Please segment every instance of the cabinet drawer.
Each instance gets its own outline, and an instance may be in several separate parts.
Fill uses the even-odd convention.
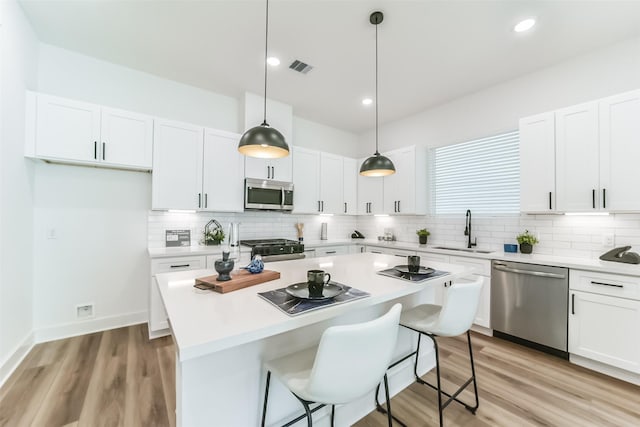
[[[489,277],[491,274],[491,261],[489,260],[477,259],[464,257],[454,256],[450,256],[450,262],[453,264],[458,264],[473,268],[474,269],[473,273],[475,274]]]
[[[164,273],[168,272],[201,269],[206,268],[206,256],[197,256],[195,257],[185,257],[165,258],[152,260],[151,268],[152,274]]]
[[[327,246],[325,247],[321,247],[315,248],[315,257],[342,255],[350,252],[348,246]]]
[[[598,294],[640,300],[640,277],[628,276],[613,274],[593,272],[577,270],[570,270],[570,279],[569,283],[570,289],[588,292]]]
[[[427,261],[439,262],[448,263],[450,262],[450,256],[441,254],[431,253],[421,252],[417,252],[417,255],[421,257],[421,261],[422,265],[425,265],[424,262]]]

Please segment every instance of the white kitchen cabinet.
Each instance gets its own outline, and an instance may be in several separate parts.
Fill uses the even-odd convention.
[[[520,208],[522,212],[534,213],[539,212],[552,212],[556,210],[555,139],[555,115],[553,111],[524,118],[519,121],[520,153]]]
[[[205,128],[204,135],[202,177],[202,191],[203,197],[202,210],[222,212],[242,212],[244,208],[244,158],[237,150],[238,138],[237,134]]]
[[[293,213],[306,213],[308,214],[321,212],[320,194],[320,152],[300,147],[294,147],[292,156],[294,164],[293,172],[294,194],[294,208]]]
[[[357,198],[358,202],[357,213],[359,215],[383,214],[383,177],[369,177],[358,175],[357,180]],[[365,159],[361,159],[357,162],[360,166]]]
[[[243,212],[243,156],[236,150],[238,134],[199,127],[183,123],[157,120],[155,125],[154,158],[154,168],[152,176],[152,209],[182,209],[191,210]]]
[[[576,270],[570,270],[569,328],[569,353],[609,365],[629,372],[640,373],[640,341],[633,338],[640,334],[640,278],[636,277]]]
[[[332,256],[349,254],[349,246],[343,245],[336,246],[321,246],[315,248],[315,257]]]
[[[367,245],[365,248],[365,252],[375,253],[378,254],[393,255],[399,258],[402,258],[403,260],[401,263],[399,260],[399,264],[407,264],[407,256],[416,255],[416,252],[411,250],[401,249],[379,246],[371,246]]]
[[[160,258],[151,260],[151,272],[149,302],[149,314],[148,327],[150,340],[170,333],[168,329],[169,327],[167,316],[156,282],[155,275],[162,273],[181,271],[202,269],[206,268],[206,256],[186,256],[184,257]]]
[[[28,109],[28,126],[35,126],[32,141],[27,140],[25,151],[27,156],[62,162],[119,168],[148,170],[152,168],[153,118],[145,115],[83,102],[42,94],[28,93],[28,104],[35,104],[35,108]]]
[[[387,152],[383,154],[390,158],[396,169],[396,173],[383,178],[383,196],[384,204],[383,211],[387,214],[427,214],[428,191],[427,186],[427,158],[425,149],[414,146],[404,148]]]
[[[290,182],[293,180],[292,171],[292,157],[290,152],[289,156],[276,159],[264,159],[249,157],[245,157],[245,178],[266,179]],[[291,151],[293,144],[293,119],[292,106],[268,99],[267,100],[267,121],[270,126],[278,130],[284,137]],[[245,93],[245,131],[259,125],[263,122],[264,114],[264,96],[249,93]]]
[[[358,194],[357,187],[357,183],[359,170],[359,166],[356,159],[348,158],[343,158],[343,183],[344,181],[343,190],[343,213],[347,215],[357,215],[357,198]]]
[[[154,166],[152,174],[152,209],[183,209],[190,210],[202,208],[202,154],[204,129],[190,124],[160,120],[155,121],[153,162]]]
[[[598,209],[599,169],[598,119],[598,103],[596,101],[569,107],[555,112],[556,127],[556,179],[557,201],[558,210],[563,211],[586,212]]]
[[[640,156],[640,90],[601,99],[599,103],[600,157],[600,207],[605,210],[616,211],[640,211],[640,189],[632,171],[636,170]]]
[[[343,173],[343,157],[338,155],[322,152],[320,154],[320,190],[321,212],[329,214],[340,214],[344,212],[343,197],[344,188]]]
[[[474,280],[478,277],[482,278],[483,282],[478,309],[474,320],[474,324],[485,328],[490,328],[490,313],[491,309],[490,305],[491,295],[491,261],[487,260],[467,257],[454,256],[450,256],[450,263],[458,265],[463,265],[473,269],[473,273],[468,278]]]

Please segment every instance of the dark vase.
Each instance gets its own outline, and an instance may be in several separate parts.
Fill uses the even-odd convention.
[[[532,245],[528,243],[521,243],[520,246],[520,252],[524,254],[530,254],[532,253],[533,245]]]
[[[423,245],[427,244],[427,240],[428,236],[419,236],[419,244]]]

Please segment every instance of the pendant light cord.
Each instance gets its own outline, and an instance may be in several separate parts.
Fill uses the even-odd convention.
[[[378,26],[378,22],[375,25],[375,101],[376,99],[375,125],[376,127],[375,132],[376,150],[375,155],[379,155],[378,146]]]
[[[267,66],[268,44],[268,37],[269,15],[269,0],[266,0],[266,9],[265,32],[265,48],[264,65],[265,69],[264,76],[264,94],[263,117],[263,121],[262,125],[268,125],[266,119],[267,90],[267,76],[268,70]]]

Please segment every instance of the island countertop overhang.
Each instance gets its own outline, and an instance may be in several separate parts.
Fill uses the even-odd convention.
[[[431,286],[454,280],[472,272],[469,268],[452,264],[429,262],[430,267],[450,272],[449,274],[419,283],[412,283],[376,274],[381,270],[402,263],[397,256],[362,253],[348,255],[268,263],[266,268],[281,272],[280,279],[225,294],[194,289],[195,278],[215,274],[213,270],[196,270],[156,275],[157,284],[168,315],[180,362],[227,349],[316,323],[351,312],[387,302],[420,292]],[[321,269],[330,272],[334,281],[368,292],[372,296],[343,304],[328,307],[293,317],[288,316],[257,295],[257,293],[284,287],[297,282],[306,281],[306,272],[310,269]]]

